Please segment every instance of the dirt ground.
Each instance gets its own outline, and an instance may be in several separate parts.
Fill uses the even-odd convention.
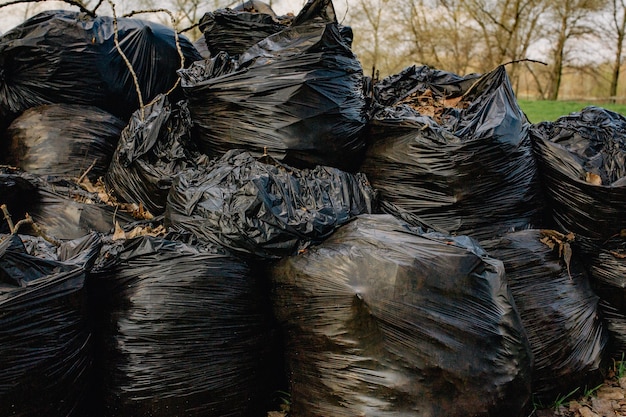
[[[603,384],[595,391],[589,395],[584,396],[584,393],[576,393],[570,398],[564,400],[562,405],[544,409],[536,410],[530,417],[622,417],[626,416],[626,376],[618,378],[614,371],[610,370]]]
[[[613,370],[609,370],[606,378],[603,384],[596,390],[589,393],[577,392],[570,397],[565,399],[560,405],[554,404],[547,408],[536,409],[527,417],[626,417],[626,376],[619,378]],[[288,412],[278,411],[270,411],[266,417],[289,417]]]

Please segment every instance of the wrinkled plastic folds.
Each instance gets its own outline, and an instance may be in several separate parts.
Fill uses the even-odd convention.
[[[108,204],[101,200],[98,192],[88,192],[71,180],[51,179],[47,180],[43,177],[8,168],[0,168],[0,205],[5,204],[14,224],[25,218],[27,212],[38,228],[49,237],[55,239],[76,239],[92,232],[108,233],[114,230],[116,222],[122,225],[132,222],[136,220],[131,213],[118,207]],[[34,234],[38,233],[30,226],[26,225],[18,231],[24,234]],[[3,220],[0,230],[8,232],[8,224]]]
[[[85,412],[90,403],[91,374],[93,361],[92,336],[87,313],[87,296],[85,288],[86,271],[92,266],[100,246],[100,238],[96,235],[89,235],[77,241],[66,242],[58,249],[39,238],[21,237],[17,235],[0,235],[0,350],[2,354],[0,361],[0,415],[27,417],[43,416],[58,417],[82,417],[91,413]]]
[[[507,280],[527,334],[534,358],[532,388],[535,399],[549,405],[582,385],[595,386],[603,381],[604,365],[603,361],[608,346],[609,334],[598,308],[599,298],[592,290],[587,272],[579,258],[575,255],[568,261],[559,257],[559,243],[552,238],[554,230],[525,230],[508,234],[484,245],[489,255],[502,261],[505,267]]]
[[[153,215],[162,214],[165,209],[167,198],[174,176],[188,168],[208,164],[208,157],[193,151],[194,147],[191,141],[191,119],[185,100],[172,105],[166,95],[160,95],[148,106],[135,112],[126,128],[122,131],[119,143],[105,177],[105,183],[121,201],[143,205]]]
[[[286,23],[281,23],[271,9],[265,9],[261,12],[255,11],[224,9],[220,9],[207,13],[200,19],[199,28],[203,33],[209,51],[213,56],[223,51],[232,56],[236,56],[244,52],[249,48],[265,38],[279,32],[287,27]]]
[[[338,227],[360,214],[372,212],[375,201],[375,194],[364,175],[347,173],[335,168],[319,166],[311,170],[298,170],[270,159],[260,160],[245,152],[235,150],[229,152],[207,169],[186,171],[177,177],[171,189],[165,214],[165,224],[189,230],[205,242],[212,242],[247,256],[271,259],[293,254],[325,239]]]
[[[5,167],[0,167],[0,205],[6,205],[9,215],[14,219],[22,219],[38,201],[37,190],[36,184],[28,178],[28,175],[23,173],[19,170]],[[10,233],[9,225],[2,214],[3,220],[0,221],[0,233]]]
[[[291,412],[299,417],[319,416],[352,417],[357,415],[387,417],[429,416],[434,417],[475,416],[520,416],[530,397],[531,353],[522,324],[509,292],[501,262],[487,257],[474,241],[466,237],[451,237],[439,234],[424,234],[389,215],[364,215],[343,226],[322,244],[300,255],[282,259],[272,269],[274,307],[279,321],[284,329],[291,390]]]
[[[626,236],[615,236],[600,243],[577,236],[576,249],[580,252],[589,271],[593,290],[601,299],[600,308],[603,313],[611,335],[610,356],[617,360],[621,360],[623,354],[626,350]]]
[[[300,168],[309,168],[319,165],[333,166],[348,171],[354,171],[360,163],[365,146],[361,133],[367,121],[367,111],[363,88],[363,73],[360,63],[351,50],[351,32],[337,24],[330,0],[314,0],[309,2],[289,27],[264,39],[243,53],[235,63],[225,51],[212,58],[220,64],[203,61],[196,62],[188,69],[179,71],[184,92],[189,101],[189,106],[196,129],[200,149],[211,156],[220,156],[232,149],[243,149],[257,155],[262,155],[265,149],[284,163]],[[230,71],[224,72],[224,62],[228,62]]]
[[[262,277],[254,273],[248,264],[219,250],[199,248],[163,238],[139,237],[104,249],[91,279],[93,301],[98,308],[97,339],[102,350],[96,359],[102,376],[101,407],[104,416],[119,417],[151,416],[156,417],[184,416],[188,417],[263,416],[263,402],[271,395],[270,373],[266,371],[268,350],[272,347],[268,293]]]
[[[409,90],[405,79],[399,90],[399,100],[407,89],[414,95],[433,94],[436,98],[436,91],[450,91],[469,103],[467,108],[447,107],[439,121],[406,104],[382,107],[375,113],[367,128],[368,148],[364,162],[360,170],[366,174],[382,200],[391,202],[405,212],[416,216],[434,227],[452,234],[466,234],[481,240],[501,235],[508,231],[527,228],[541,220],[542,205],[538,174],[528,133],[529,123],[517,103],[505,69],[501,66],[478,79],[474,76],[468,76],[474,83],[463,92],[468,83],[452,75],[444,78],[439,71],[422,69],[416,72],[413,89]],[[453,79],[453,86],[443,85],[434,88],[433,82],[439,80],[447,81]],[[428,77],[429,71],[434,73],[433,77]]]
[[[571,232],[594,243],[601,243],[614,236],[619,235],[621,230],[626,229],[626,117],[606,109],[590,106],[582,110],[560,118],[553,122],[544,122],[534,125],[531,130],[531,135],[552,217],[560,229]]]
[[[125,125],[123,121],[109,113],[92,106],[65,104],[53,104],[30,108],[12,122],[5,133],[8,150],[5,162],[28,172],[45,176],[49,175],[67,178],[78,178],[85,173],[93,182],[106,173],[121,132]]]
[[[381,106],[393,106],[410,95],[417,93],[422,93],[428,90],[434,92],[436,96],[452,98],[462,96],[480,78],[480,74],[471,74],[464,76],[426,66],[418,66],[414,65],[404,69],[399,73],[388,76],[376,83],[373,92],[376,103]]]
[[[43,104],[58,103],[94,105],[126,119],[140,106],[132,75],[114,43],[114,19],[108,16],[91,17],[83,13],[57,10],[39,13],[0,37],[0,66],[3,76],[0,86],[0,115],[6,117],[19,114],[28,108]],[[174,87],[178,80],[176,71],[182,67],[173,29],[153,22],[127,18],[117,18],[117,26],[120,48],[131,63],[138,80],[144,103]],[[179,40],[186,66],[202,58],[187,38],[181,36]],[[181,95],[180,88],[175,94]]]

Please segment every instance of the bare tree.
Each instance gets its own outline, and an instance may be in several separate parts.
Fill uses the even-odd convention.
[[[551,0],[468,0],[463,2],[466,13],[472,17],[474,24],[479,30],[482,38],[476,40],[481,44],[481,59],[478,63],[480,71],[486,72],[498,65],[527,58],[529,48],[543,35],[539,23],[541,17]],[[517,76],[518,66],[512,66],[509,73],[515,84]]]
[[[404,26],[402,42],[408,49],[407,59],[411,59],[421,64],[439,68],[458,73],[465,73],[470,70],[479,44],[476,40],[477,32],[469,16],[466,12],[462,0],[401,0],[402,12],[397,13],[396,24]]]
[[[353,49],[358,56],[364,68],[374,68],[384,75],[398,69],[402,59],[397,59],[403,47],[397,35],[398,24],[394,20],[393,0],[359,0],[348,10],[350,21],[354,34]]]
[[[554,26],[550,37],[553,47],[551,50],[551,70],[549,82],[549,93],[548,98],[557,101],[562,80],[563,70],[571,55],[574,48],[570,47],[571,42],[593,32],[591,21],[591,17],[594,12],[598,12],[605,4],[605,0],[553,0],[550,4],[548,16],[548,22],[553,22]]]
[[[614,55],[612,67],[609,94],[610,98],[617,96],[617,92],[623,58],[622,59],[623,53],[624,39],[626,35],[626,0],[611,0],[610,4],[611,20],[611,28],[613,32],[614,42]]]

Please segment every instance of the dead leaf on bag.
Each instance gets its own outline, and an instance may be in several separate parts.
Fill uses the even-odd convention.
[[[602,185],[602,178],[598,175],[594,173],[588,172],[586,172],[585,181],[590,184],[595,185]]]

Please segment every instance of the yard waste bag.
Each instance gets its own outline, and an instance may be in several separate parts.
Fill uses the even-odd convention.
[[[599,244],[594,244],[587,240],[583,240],[577,244],[576,248],[581,255],[589,271],[593,290],[601,298],[600,308],[604,315],[611,338],[609,352],[610,356],[616,360],[622,360],[622,356],[626,350],[626,238],[623,231],[619,234]]]
[[[106,185],[120,200],[129,203],[140,204],[153,215],[161,215],[165,209],[168,194],[175,176],[188,167],[195,167],[208,164],[208,157],[196,151],[191,138],[192,121],[185,101],[171,103],[167,96],[159,94],[151,104],[133,114],[129,123],[121,133],[120,140],[104,179]]]
[[[189,417],[264,416],[264,401],[271,395],[270,370],[272,366],[267,360],[272,344],[273,325],[267,284],[260,270],[218,248],[193,246],[167,238],[144,236],[106,244],[90,279],[91,299],[97,309],[97,366],[102,394],[101,407],[104,416],[119,417],[143,416],[164,417],[184,416]]]
[[[209,60],[195,62],[190,68],[179,71],[184,92],[187,98],[201,151],[216,158],[233,149],[242,149],[259,156],[266,150],[284,163],[299,168],[309,168],[319,165],[332,166],[348,171],[355,171],[362,159],[365,143],[361,135],[367,120],[367,107],[363,89],[364,79],[361,64],[351,49],[351,29],[338,25],[331,0],[310,0],[289,27],[260,41],[235,58],[223,51]]]
[[[379,192],[381,201],[389,201],[405,212],[416,216],[436,228],[455,234],[469,235],[479,240],[494,238],[509,231],[523,229],[542,222],[542,201],[539,180],[528,131],[530,125],[517,103],[505,68],[501,66],[479,78],[472,75],[465,79],[433,69],[405,70],[413,82],[413,88],[408,88],[406,77],[396,77],[389,81],[381,81],[381,90],[377,95],[386,99],[378,104],[367,129],[368,147],[361,169]],[[393,90],[393,79],[399,83],[397,102],[393,102],[386,94]]]
[[[78,240],[66,242],[57,248],[49,244],[41,238],[5,234],[0,236],[0,350],[2,354],[0,361],[0,416],[38,417],[42,416],[59,417],[82,417],[90,414],[88,407],[91,403],[93,353],[92,336],[87,307],[87,295],[85,287],[86,274],[93,263],[100,247],[100,237],[94,234],[85,236]]]
[[[113,17],[106,16],[94,17],[82,12],[54,10],[39,13],[0,37],[0,66],[3,76],[0,86],[0,117],[5,118],[16,116],[28,108],[43,104],[60,103],[97,106],[127,120],[140,103],[132,75],[115,44],[115,26]],[[141,90],[143,103],[147,103],[159,93],[166,93],[177,85],[178,77],[176,70],[202,58],[187,38],[180,36],[179,43],[184,59],[183,64],[176,45],[176,35],[174,30],[158,23],[128,18],[117,18],[117,28],[120,48],[132,66]],[[179,87],[172,93],[181,97],[181,91]]]
[[[562,117],[553,122],[544,122],[534,125],[531,130],[531,136],[537,157],[551,217],[561,231],[575,234],[574,248],[580,255],[589,270],[593,288],[603,301],[599,304],[606,315],[611,337],[611,355],[621,360],[622,347],[626,345],[626,307],[623,303],[626,285],[626,236],[626,117],[602,107],[590,106]]]
[[[373,110],[382,107],[393,106],[406,100],[410,102],[411,97],[416,98],[422,96],[424,100],[431,101],[434,105],[434,97],[453,99],[458,99],[477,82],[482,74],[470,74],[463,76],[427,66],[412,65],[397,73],[386,77],[376,82],[372,92],[376,105]],[[446,106],[432,106],[431,112],[443,113]],[[454,111],[454,106],[447,106],[449,111]],[[423,96],[424,92],[428,95]]]
[[[375,204],[375,193],[364,175],[347,173],[336,168],[319,166],[314,169],[297,169],[280,163],[267,156],[259,159],[246,152],[234,149],[212,164],[210,168],[190,169],[176,177],[168,198],[164,221],[166,225],[187,230],[195,234],[202,242],[210,242],[226,247],[243,256],[261,259],[274,259],[293,254],[325,239],[340,226],[360,214],[373,212]]]
[[[600,107],[590,106],[581,110],[562,117],[553,122],[543,122],[532,126],[531,135],[533,146],[536,153],[547,200],[551,215],[560,230],[574,233],[578,240],[587,240],[589,244],[598,244],[618,235],[626,228],[626,118],[622,115]]]
[[[26,220],[27,214],[34,224],[26,224],[19,228],[20,234],[43,235],[53,240],[67,240],[76,239],[92,232],[108,233],[115,229],[116,223],[122,225],[136,221],[144,214],[133,206],[117,204],[102,198],[108,198],[103,186],[98,189],[87,181],[80,184],[74,181],[57,178],[46,178],[9,167],[0,167],[0,205],[5,205],[12,222],[16,224],[21,220]],[[9,225],[3,213],[0,230],[10,232]],[[84,186],[92,187],[89,191]]]
[[[361,416],[393,417],[424,416],[434,417],[477,416],[519,417],[529,404],[532,356],[523,326],[507,285],[502,262],[487,256],[475,241],[465,236],[453,237],[437,233],[424,233],[389,215],[363,215],[342,227],[323,243],[299,255],[282,259],[271,268],[273,301],[276,316],[283,329],[291,395],[290,413],[295,417],[322,416],[346,417]]]
[[[578,254],[572,254],[571,243],[567,236],[553,230],[531,230],[510,233],[483,245],[489,255],[502,261],[505,267],[507,280],[527,334],[534,358],[534,365],[532,373],[532,386],[534,398],[544,404],[550,404],[581,386],[592,387],[602,383],[609,338],[609,334],[599,308],[599,298],[592,290],[588,274]]]
[[[20,168],[25,171],[44,176],[56,176],[64,178],[79,178],[84,174],[94,182],[106,173],[125,122],[109,113],[96,107],[83,105],[65,104],[51,104],[29,108],[11,123],[4,135],[6,144],[4,160],[7,164]]]
[[[30,211],[38,201],[36,184],[28,174],[22,172],[18,169],[9,167],[0,167],[0,206],[5,205],[9,214],[16,222],[24,218],[25,214]],[[4,212],[0,221],[0,233],[5,234],[11,232],[9,225],[5,218]]]
[[[205,13],[199,22],[199,28],[205,39],[210,55],[214,56],[223,51],[232,56],[238,56],[257,43],[267,37],[285,29],[290,22],[288,17],[278,17],[268,4],[257,1],[244,3],[233,9],[219,9],[212,12]]]

